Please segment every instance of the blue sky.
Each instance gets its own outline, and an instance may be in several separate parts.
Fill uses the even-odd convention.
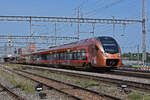
[[[115,18],[122,19],[141,19],[142,17],[142,0],[0,0],[0,16],[47,16],[54,17],[52,16],[67,17],[76,17],[77,15],[77,8],[80,7],[80,15],[84,17],[97,18],[112,18],[112,16],[115,16]],[[123,25],[115,25],[115,34],[113,34],[113,32],[112,25],[104,24],[96,24],[95,27],[95,36],[101,36],[105,35],[108,36],[114,36],[114,37],[118,42],[122,48],[123,53],[124,52],[137,52],[136,48],[139,43],[140,47],[140,51],[142,51],[142,35],[141,24],[135,24],[127,25],[125,26],[125,30],[123,30]],[[0,22],[0,34],[3,35],[5,34],[10,35],[28,35],[29,33],[29,23],[27,22]],[[57,35],[60,36],[76,36],[77,28],[77,24],[73,23],[57,23]],[[35,35],[53,35],[54,25],[54,23],[41,23],[33,22],[33,27],[32,31],[36,33]],[[92,35],[87,33],[93,31],[92,29],[92,25],[90,24],[82,24],[81,27],[80,31],[83,32],[88,32],[86,33],[81,34],[81,39],[92,37]],[[146,35],[147,51],[150,52],[150,48],[149,43],[150,43],[149,26],[149,20],[146,25],[146,30],[147,34]],[[150,16],[149,15],[150,10],[149,3],[150,5],[150,0],[146,0],[147,5],[146,6],[146,16],[147,20]],[[56,43],[60,44],[66,42],[72,42],[70,41],[59,41]],[[42,45],[45,49],[48,45]],[[46,40],[39,40],[42,41],[48,41]],[[25,41],[23,40],[19,40],[20,41]],[[18,41],[18,40],[14,40],[14,41]]]

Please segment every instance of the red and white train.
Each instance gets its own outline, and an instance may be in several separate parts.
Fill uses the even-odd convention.
[[[77,67],[88,68],[102,68],[111,69],[119,67],[122,65],[121,52],[121,50],[116,40],[111,37],[103,36],[104,37],[99,37],[91,38],[72,43],[54,47],[52,47],[46,50],[33,52],[33,53],[22,55],[15,57],[15,62],[17,63],[36,64],[54,65],[63,66]]]

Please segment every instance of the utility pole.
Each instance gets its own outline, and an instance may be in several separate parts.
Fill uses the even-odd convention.
[[[77,15],[78,21],[78,25],[77,28],[78,26],[77,32],[79,41],[80,39],[80,7],[78,7]]]
[[[11,39],[8,39],[9,44],[9,48],[8,55],[11,55]]]
[[[6,43],[4,46],[5,55],[3,56],[6,56],[8,52],[7,45]]]
[[[138,65],[140,64],[139,61],[140,60],[139,56],[140,58],[139,53],[139,45],[138,43],[137,48],[138,54],[137,55]]]
[[[113,37],[115,37],[115,24],[113,24]],[[115,16],[112,16],[113,20],[115,20]]]
[[[143,65],[147,64],[146,63],[146,37],[145,24],[146,19],[145,12],[145,0],[143,0],[143,4],[142,13],[142,29],[143,39],[142,43],[143,42],[142,44],[143,48],[142,46],[143,50],[141,51],[143,51],[142,58]]]
[[[30,35],[32,35],[32,17],[30,15]]]
[[[29,24],[30,23],[30,36],[34,35],[32,34],[32,16],[30,16]],[[28,44],[28,48],[30,48],[30,43]],[[27,42],[29,42],[29,39],[27,39]],[[35,40],[34,40],[35,41]],[[31,41],[30,41],[31,42]]]
[[[92,33],[94,38],[95,30],[95,24],[93,22],[92,26],[93,32]]]
[[[54,24],[54,44],[56,47],[56,21]]]
[[[123,34],[125,35],[126,24],[122,24],[123,26]]]

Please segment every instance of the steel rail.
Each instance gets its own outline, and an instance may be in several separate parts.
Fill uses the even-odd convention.
[[[0,66],[3,68],[6,70],[7,70],[21,76],[31,80],[37,83],[41,83],[47,87],[55,90],[68,96],[68,97],[73,99],[74,100],[74,99],[77,100],[83,100],[81,99],[78,97],[77,97],[65,92],[54,87],[52,87],[48,85],[45,83],[41,82],[38,80],[33,79],[30,77],[28,77],[22,74],[23,73],[18,73],[18,72],[12,69],[4,67],[5,66]]]
[[[138,89],[143,89],[147,91],[150,91],[150,84],[135,82],[136,81],[131,81],[120,79],[111,78],[100,76],[95,76],[97,75],[94,76],[87,73],[83,73],[76,71],[70,72],[72,71],[64,71],[56,69],[49,68],[43,67],[45,68],[42,67],[34,66],[31,68],[43,70],[48,70],[55,73],[64,74],[69,76],[80,77],[81,78],[85,78],[89,79],[90,78],[91,79],[92,77],[93,80],[102,81],[107,83],[116,84],[119,86],[122,82],[126,83],[127,86],[131,88]],[[24,65],[27,66],[29,65]]]
[[[134,71],[130,71],[118,70],[112,70],[111,72],[107,72],[108,74],[121,75],[126,76],[128,76],[132,77],[130,76],[135,77],[141,78],[150,79],[150,73],[146,72],[144,72],[138,71],[140,72],[136,71],[138,72]]]
[[[7,92],[15,98],[17,99],[15,100],[27,100],[23,98],[9,89],[0,83],[0,88],[1,88]]]
[[[123,68],[118,68],[117,70],[125,71],[138,72],[146,73],[150,73],[150,70],[143,70],[145,69],[141,70],[143,69],[133,68],[125,68],[121,67]]]
[[[55,82],[64,84],[72,87],[76,89],[79,89],[90,92],[91,93],[95,93],[93,94],[98,95],[108,99],[115,100],[123,100],[119,98],[114,96],[109,95],[104,93],[98,92],[84,88],[79,86],[68,83],[67,83],[53,79],[40,75],[33,73],[21,70],[17,69],[14,70],[17,70],[12,72],[14,72],[17,74],[22,75],[20,74],[25,73],[40,77],[44,79],[55,81]],[[13,70],[9,68],[9,69],[5,67],[6,70],[12,71]],[[22,73],[15,72],[17,71],[21,72]],[[44,83],[42,83],[46,85],[48,84]],[[37,81],[39,80],[35,80],[33,81]],[[26,77],[29,78],[31,77]],[[24,76],[24,75],[23,74],[23,76]],[[54,87],[53,86],[53,88],[54,88]],[[60,91],[60,90],[59,89],[59,91]],[[69,95],[70,95],[70,94],[69,93]]]

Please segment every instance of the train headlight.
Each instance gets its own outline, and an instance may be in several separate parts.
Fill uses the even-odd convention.
[[[119,52],[118,57],[121,57],[121,54]]]
[[[108,53],[103,52],[104,57],[108,57],[107,54]]]

